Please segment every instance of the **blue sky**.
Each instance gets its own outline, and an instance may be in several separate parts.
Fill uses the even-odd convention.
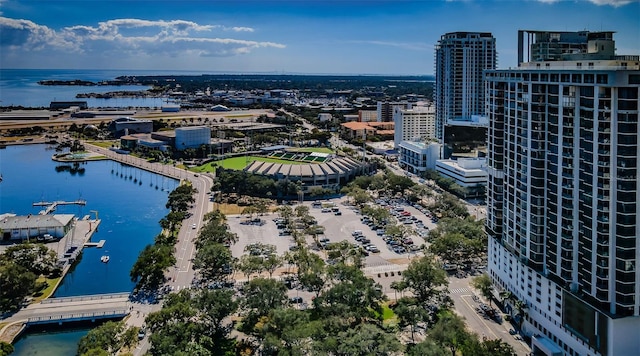
[[[593,30],[616,31],[615,37],[618,54],[640,54],[640,0],[520,0],[482,1],[478,0],[366,1],[267,1],[257,0],[217,1],[211,0],[189,1],[105,1],[95,0],[73,1],[44,0],[34,1],[0,0],[0,68],[41,68],[185,70],[208,72],[240,72],[433,75],[434,46],[443,33],[457,31],[473,31],[492,32],[497,41],[500,68],[516,66],[517,29],[566,31]]]

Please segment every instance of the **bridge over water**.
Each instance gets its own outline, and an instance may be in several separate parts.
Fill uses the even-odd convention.
[[[130,313],[131,308],[131,304],[129,300],[130,293],[114,293],[110,294],[102,294],[71,297],[55,298],[46,299],[40,303],[32,304],[9,317],[0,321],[7,324],[4,328],[0,330],[0,340],[12,339],[17,335],[4,335],[9,326],[22,325],[21,330],[31,325],[46,324],[60,324],[77,321],[95,321],[103,319],[115,319],[124,317]]]

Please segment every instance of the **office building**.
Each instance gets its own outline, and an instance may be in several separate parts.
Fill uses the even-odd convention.
[[[460,158],[456,160],[437,160],[435,170],[443,176],[454,180],[455,183],[465,188],[477,188],[481,186],[485,186],[487,181],[486,158]]]
[[[178,150],[182,150],[190,148],[198,148],[203,145],[209,145],[211,142],[211,128],[204,126],[192,126],[190,127],[183,127],[175,129],[175,148]]]
[[[116,119],[112,120],[108,127],[109,130],[113,133],[114,137],[119,138],[125,135],[141,133],[151,133],[153,130],[153,123],[151,120],[130,118],[131,117],[121,117]]]
[[[588,40],[586,45],[560,55],[536,55],[515,69],[487,71],[487,111],[489,116],[488,143],[487,230],[489,236],[488,265],[489,271],[499,290],[509,292],[524,304],[523,312],[513,313],[524,334],[531,337],[533,353],[537,355],[637,355],[640,348],[640,281],[640,228],[638,172],[638,117],[640,102],[640,56],[616,56],[612,31],[584,34]],[[571,38],[566,32],[543,34],[536,31],[530,48],[540,53],[558,38]],[[525,58],[524,49],[520,48],[519,58]]]
[[[436,162],[439,158],[441,148],[439,143],[433,141],[429,142],[402,141],[398,147],[398,162],[401,167],[409,172],[420,175],[428,170],[436,169]]]
[[[396,107],[393,115],[394,129],[394,145],[397,149],[402,141],[422,141],[431,139],[435,139],[436,130],[435,113],[435,108],[432,106],[415,106],[411,109],[405,109],[400,107]]]
[[[485,117],[485,97],[483,71],[496,68],[497,59],[495,39],[491,33],[481,32],[453,32],[442,35],[436,47],[435,56],[435,65],[436,81],[434,95],[434,100],[436,104],[436,135],[439,140],[451,148],[445,153],[443,158],[448,158],[450,149],[455,149],[456,142],[471,143],[479,146],[486,141],[486,129],[488,123]]]

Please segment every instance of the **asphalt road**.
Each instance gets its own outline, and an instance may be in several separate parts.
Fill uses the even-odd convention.
[[[103,155],[116,161],[124,163],[152,172],[179,179],[189,180],[197,191],[195,195],[195,201],[188,212],[192,215],[184,221],[178,233],[178,237],[175,247],[176,265],[170,269],[167,275],[168,281],[166,285],[174,291],[189,287],[196,274],[192,267],[192,260],[196,251],[194,241],[198,231],[203,224],[204,215],[213,209],[213,205],[210,201],[210,192],[214,177],[207,174],[198,174],[158,163],[151,163],[143,159],[128,155],[124,155],[96,146],[85,143],[86,147],[92,151]],[[126,321],[128,326],[141,327],[144,323],[144,319],[150,313],[161,309],[161,303],[150,304],[144,300],[140,300],[131,303],[132,310],[130,316]],[[142,355],[146,353],[149,347],[148,339],[146,335],[134,351],[134,355]]]
[[[474,332],[481,338],[496,339],[500,339],[512,345],[517,355],[529,355],[531,351],[530,347],[526,343],[521,340],[515,339],[517,337],[508,333],[512,326],[508,321],[497,322],[491,319],[486,319],[475,310],[482,303],[489,305],[489,301],[485,300],[482,296],[469,285],[473,277],[459,278],[453,276],[449,278],[449,285],[450,295],[454,302],[455,306],[454,310],[465,319],[467,327]],[[479,303],[473,300],[474,293],[479,299]]]

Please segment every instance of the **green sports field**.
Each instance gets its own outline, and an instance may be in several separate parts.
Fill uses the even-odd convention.
[[[255,156],[243,156],[239,157],[228,158],[220,161],[215,162],[211,162],[201,166],[190,169],[196,172],[210,172],[214,170],[213,165],[222,167],[226,169],[241,170],[245,168],[249,164],[255,161],[270,162],[279,163],[283,163],[295,165],[300,164],[304,164],[304,162],[299,162],[295,161],[285,160]]]
[[[286,151],[291,152],[303,152],[312,153],[310,152],[326,153],[331,154],[335,152],[329,148],[325,147],[305,147],[303,148],[299,148],[289,149]]]

